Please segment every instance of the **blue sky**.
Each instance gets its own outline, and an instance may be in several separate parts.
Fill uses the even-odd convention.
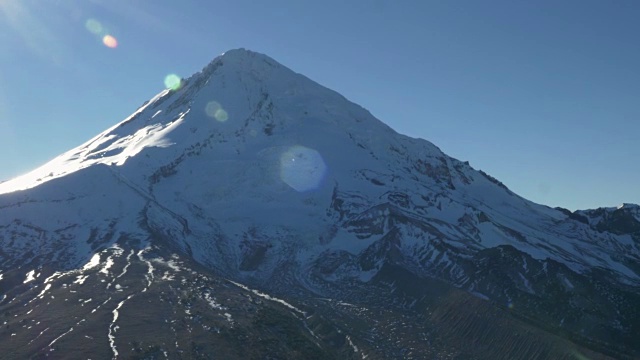
[[[82,143],[129,115],[141,104],[164,88],[164,76],[173,73],[186,77],[201,69],[215,56],[231,48],[242,47],[267,54],[283,64],[346,96],[401,133],[429,140],[449,154],[497,177],[518,194],[536,202],[573,209],[617,205],[623,202],[640,203],[640,45],[640,2],[634,0],[492,1],[384,1],[380,0],[324,1],[274,0],[270,1],[52,0],[0,0],[0,179],[6,179],[32,169],[63,152]],[[118,40],[115,49],[104,45],[105,34]],[[100,28],[86,27],[89,19]]]

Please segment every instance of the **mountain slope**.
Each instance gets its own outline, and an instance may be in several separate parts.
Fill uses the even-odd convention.
[[[298,315],[287,321],[286,305],[268,324],[305,337],[294,345],[256,345],[260,350],[293,359],[316,339],[318,349],[334,349],[316,356],[342,358],[341,346],[353,347],[354,353],[373,358],[408,357],[406,342],[393,343],[390,328],[375,335],[382,349],[367,345],[365,330],[376,323],[391,324],[385,313],[350,315],[350,322],[341,324],[343,301],[359,308],[387,309],[395,316],[412,314],[423,320],[404,323],[408,329],[432,328],[451,335],[435,344],[423,340],[439,338],[432,332],[414,346],[413,358],[423,358],[430,354],[491,358],[515,354],[522,346],[510,331],[495,336],[511,346],[484,349],[473,324],[485,321],[488,328],[528,329],[537,335],[526,358],[570,358],[573,353],[562,350],[563,341],[573,341],[577,353],[624,358],[640,355],[635,339],[640,330],[639,218],[636,206],[576,212],[548,208],[519,197],[494,178],[442,153],[430,142],[398,134],[362,108],[263,55],[241,49],[229,51],[186,80],[178,90],[164,90],[122,122],[28,174],[0,185],[0,287],[6,296],[0,306],[10,312],[15,303],[30,305],[35,291],[47,288],[65,292],[69,283],[45,281],[44,274],[71,274],[84,277],[92,268],[84,269],[99,253],[98,265],[106,268],[110,254],[131,252],[126,264],[137,254],[140,269],[145,265],[142,254],[149,251],[163,252],[165,261],[174,254],[183,262],[196,262],[200,276],[219,277],[258,288],[323,315],[327,337],[305,332],[310,326]],[[134,281],[143,293],[162,277],[160,270],[147,261],[148,287],[141,288],[143,269]],[[501,313],[496,322],[464,311],[470,301],[484,311]],[[435,284],[452,297],[450,306],[429,291]],[[179,340],[174,347],[167,341],[152,345],[169,352],[184,349]],[[24,344],[27,338],[16,332],[8,341]],[[117,279],[106,269],[103,282],[110,284]],[[131,297],[107,303],[115,310]],[[244,330],[256,331],[250,320]],[[458,351],[463,343],[473,352]],[[185,287],[169,281],[169,288]]]

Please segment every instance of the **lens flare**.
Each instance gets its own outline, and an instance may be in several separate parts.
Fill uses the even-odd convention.
[[[182,83],[181,79],[178,75],[174,74],[170,74],[165,77],[164,82],[164,83],[166,87],[167,88],[175,91],[181,88]]]
[[[217,101],[211,101],[209,102],[208,102],[205,108],[205,111],[208,116],[215,119],[220,122],[224,122],[228,120],[228,114]]]
[[[105,35],[103,38],[103,44],[108,47],[111,48],[116,48],[118,45],[117,39],[111,35]]]
[[[320,154],[315,150],[302,146],[297,145],[292,147],[282,154],[280,158],[280,176],[282,181],[298,192],[304,192],[317,189],[324,178],[327,168]]]
[[[89,32],[90,32],[96,35],[100,35],[102,34],[104,30],[102,24],[98,21],[94,19],[88,19],[85,24],[85,26]]]
[[[118,42],[116,38],[112,35],[108,33],[107,29],[96,19],[90,18],[85,22],[85,26],[88,31],[93,34],[99,39],[101,39],[102,43],[107,47],[112,49],[118,47]]]

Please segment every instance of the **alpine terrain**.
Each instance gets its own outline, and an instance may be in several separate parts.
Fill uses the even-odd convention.
[[[640,207],[632,204],[577,212],[535,204],[515,194],[495,178],[445,154],[430,142],[398,134],[363,108],[261,54],[241,49],[224,53],[175,89],[164,90],[120,123],[26,175],[0,183],[0,349],[3,358],[111,359],[638,359],[640,353]]]

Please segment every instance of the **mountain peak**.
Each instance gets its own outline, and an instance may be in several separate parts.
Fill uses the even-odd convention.
[[[631,209],[636,210],[640,209],[640,205],[632,203],[622,203],[616,208],[619,209]]]
[[[245,58],[252,58],[258,56],[269,58],[266,55],[243,48],[234,48],[236,49],[231,49],[222,53],[218,58],[229,60]]]
[[[319,129],[335,139],[342,137],[364,149],[369,149],[368,145],[379,148],[376,152],[385,151],[388,134],[397,134],[361,107],[349,101],[339,94],[289,69],[266,55],[240,48],[230,50],[217,57],[201,71],[182,81],[179,87],[164,90],[143,105],[130,116],[82,145],[63,154],[32,172],[0,184],[0,194],[30,188],[96,164],[119,166],[132,162],[150,163],[149,159],[162,162],[167,158],[173,158],[188,150],[217,140],[220,151],[239,154],[248,149],[250,143],[261,144],[267,136],[272,146],[291,147],[304,144],[327,147],[326,153],[333,151],[329,138],[318,137]],[[422,140],[429,148],[428,152],[440,152],[434,145]],[[143,152],[144,158],[136,157]],[[155,154],[159,150],[163,155]]]
[[[429,352],[441,340],[461,336],[439,354],[477,342],[465,358],[487,349],[483,332],[504,331],[503,342],[513,345],[513,354],[486,354],[480,358],[570,357],[541,348],[539,339],[525,345],[520,334],[536,328],[591,343],[594,338],[631,358],[638,358],[640,260],[640,218],[627,209],[584,213],[550,209],[517,196],[494,178],[446,155],[428,141],[398,134],[358,105],[261,54],[237,48],[219,56],[198,73],[153,97],[126,119],[30,173],[0,185],[0,313],[5,313],[6,326],[0,328],[0,350],[20,346],[31,352],[27,354],[8,353],[10,358],[31,358],[40,353],[73,348],[89,334],[104,348],[98,357],[145,356],[144,348],[155,348],[173,358],[190,348],[194,357],[204,347],[190,340],[251,339],[278,328],[297,329],[322,349],[323,336],[332,344],[349,344],[355,350],[324,358],[364,358],[370,353],[381,358],[406,358],[410,352],[426,358],[440,357]],[[246,283],[305,304],[312,316],[282,300],[253,291],[246,298],[264,297],[300,314],[298,326],[270,326],[282,316],[255,307],[216,302],[231,298],[219,290],[229,284]],[[168,319],[190,333],[175,340],[176,328],[165,326],[169,336],[141,339],[157,325],[137,316],[142,308],[154,314],[177,313],[181,319]],[[340,319],[337,332],[316,322],[325,316]],[[211,290],[209,275],[227,278]],[[461,317],[459,310],[485,308]],[[235,311],[241,308],[256,315],[253,319]],[[419,315],[453,313],[456,318]],[[438,333],[446,335],[433,342],[425,340]],[[522,321],[506,328],[506,318]],[[203,276],[186,266],[196,263]],[[112,318],[108,333],[103,326],[107,318]],[[358,319],[356,328],[343,320]],[[585,325],[584,314],[589,314],[590,327]],[[276,352],[271,357],[291,358]],[[344,330],[344,341],[335,337]],[[271,341],[259,342],[272,349]],[[407,329],[402,335],[391,329]],[[295,358],[311,358],[300,352]],[[243,331],[244,323],[254,332]]]
[[[242,48],[236,48],[228,50],[222,53],[220,56],[247,56],[250,54],[255,54],[256,52],[249,50],[245,48],[241,47]]]
[[[268,56],[267,55],[243,48],[237,48],[226,51],[215,58],[214,58],[213,62],[220,60],[226,63],[237,63],[244,64],[255,61],[263,61],[272,65],[278,64],[275,60]]]
[[[292,73],[295,73],[283,66],[272,58],[264,54],[242,48],[235,48],[227,51],[217,56],[205,67],[201,73],[207,75],[211,73],[211,69],[217,69],[221,66],[226,69],[232,69],[238,71],[250,71],[256,74],[267,71],[274,68],[283,68]]]

